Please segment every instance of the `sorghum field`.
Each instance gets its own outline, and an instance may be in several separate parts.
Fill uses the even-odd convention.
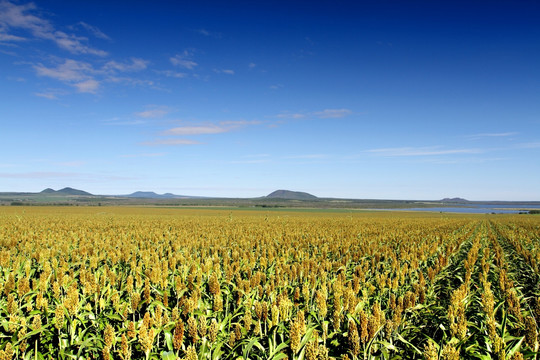
[[[0,359],[275,359],[537,359],[540,315],[540,217],[532,215],[460,215],[413,213],[309,212],[166,209],[96,207],[0,207]]]

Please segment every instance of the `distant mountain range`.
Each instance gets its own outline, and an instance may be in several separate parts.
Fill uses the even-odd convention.
[[[304,192],[285,190],[277,190],[262,198],[273,199],[296,200],[315,200],[319,199],[319,198],[311,194]],[[138,191],[128,195],[121,195],[121,197],[135,198],[148,199],[186,199],[205,198],[198,196],[178,195],[170,193],[160,194],[150,191]]]
[[[41,194],[60,195],[66,195],[87,196],[94,196],[94,195],[85,191],[79,190],[70,187],[66,187],[64,188],[56,191],[50,188],[48,188],[40,192]]]
[[[122,195],[122,197],[134,198],[155,199],[176,199],[197,198],[193,196],[180,195],[176,195],[171,193],[159,194],[149,191],[138,191],[128,195]]]
[[[152,191],[137,191],[133,193],[125,195],[115,195],[111,197],[141,199],[203,199],[208,197],[180,195],[169,193],[159,194]],[[261,198],[266,199],[300,200],[318,200],[318,197],[306,192],[283,190],[277,190]],[[84,196],[101,196],[99,195],[94,195],[88,192],[68,187],[59,190],[55,190],[50,188],[45,189],[39,193],[43,195]]]
[[[45,195],[73,197],[96,197],[140,199],[214,199],[211,197],[185,195],[179,195],[171,193],[158,194],[158,193],[151,191],[138,191],[125,195],[95,195],[85,191],[68,187],[66,187],[59,190],[55,190],[51,188],[47,188],[38,193],[0,193],[1,194],[26,194],[27,196],[38,195]],[[295,191],[281,189],[272,192],[268,195],[252,199],[285,200],[308,201],[317,201],[332,200],[329,198],[320,198],[307,192]],[[466,203],[471,203],[468,200],[458,197],[446,198],[438,201],[440,202],[449,204]],[[352,200],[356,199],[348,199]]]
[[[194,206],[230,206],[253,207],[299,207],[322,208],[349,208],[376,209],[432,207],[473,207],[477,205],[490,205],[517,206],[515,208],[540,207],[540,201],[470,201],[460,197],[446,198],[439,200],[392,200],[335,198],[319,197],[306,192],[286,190],[282,189],[274,191],[265,196],[246,198],[222,197],[209,197],[186,195],[179,195],[171,193],[158,194],[152,191],[138,191],[125,195],[98,195],[70,187],[66,187],[59,190],[48,188],[38,192],[0,192],[0,205],[37,205],[41,204],[54,205],[127,205],[152,204],[163,205]]]
[[[441,202],[452,203],[465,203],[469,202],[468,200],[461,198],[457,197],[453,197],[455,198],[445,198],[441,200]]]

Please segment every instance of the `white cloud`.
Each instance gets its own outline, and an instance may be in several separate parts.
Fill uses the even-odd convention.
[[[183,78],[187,77],[187,74],[185,73],[168,70],[164,70],[166,71],[159,71],[156,73],[162,74],[168,77],[177,78]]]
[[[240,128],[248,126],[261,124],[263,122],[256,120],[232,120],[230,121],[224,121],[212,123],[179,126],[165,130],[158,135],[168,137],[152,141],[141,143],[141,145],[157,146],[160,145],[188,145],[201,144],[200,141],[182,138],[177,138],[175,137],[194,136],[199,136],[220,134],[227,133]]]
[[[94,72],[93,68],[90,64],[85,62],[68,59],[66,59],[64,63],[59,65],[55,68],[48,68],[41,64],[35,65],[34,64],[34,68],[39,76],[44,76],[56,79],[61,81],[68,82],[78,81],[89,78],[91,76],[89,74]]]
[[[230,130],[227,128],[214,125],[209,125],[207,126],[188,126],[176,127],[168,130],[163,133],[165,135],[193,135],[210,134],[214,134],[227,132]]]
[[[278,118],[285,119],[298,119],[305,118],[306,116],[305,114],[299,113],[294,113],[284,112],[275,116]]]
[[[106,40],[111,40],[111,38],[100,30],[100,29],[96,27],[81,21],[81,22],[78,23],[80,26],[84,28],[95,36],[95,37],[100,38]]]
[[[228,74],[230,75],[234,75],[235,74],[234,70],[228,69],[214,69],[214,72],[219,73]]]
[[[55,41],[58,46],[74,54],[90,54],[99,56],[103,57],[109,54],[105,51],[101,50],[92,48],[82,43],[87,40],[87,38],[81,37],[76,36],[71,34],[67,34],[61,31],[55,31],[48,39]]]
[[[242,126],[254,125],[258,125],[262,123],[262,121],[256,120],[231,120],[229,121],[221,121],[220,124],[221,125],[237,127]]]
[[[524,143],[519,145],[519,148],[529,149],[533,149],[540,148],[540,142],[532,142],[528,143]]]
[[[9,31],[14,30],[24,30],[30,32],[35,38],[53,41],[57,46],[74,54],[90,54],[100,56],[106,56],[108,52],[90,47],[85,43],[88,39],[84,37],[80,37],[72,34],[68,34],[62,31],[56,30],[49,21],[34,14],[37,12],[37,7],[32,3],[21,5],[15,4],[4,0],[0,4],[0,33],[4,41],[10,40],[13,41],[21,41],[21,36],[10,34]]]
[[[154,87],[155,85],[154,81],[150,80],[140,79],[129,77],[122,77],[114,76],[110,75],[112,76],[108,76],[104,79],[108,82],[115,83],[122,83],[127,84],[133,86],[145,86]]]
[[[56,94],[52,93],[48,92],[50,93],[44,92],[46,93],[34,93],[34,95],[48,99],[52,100],[57,99],[57,98]]]
[[[96,93],[100,84],[92,75],[96,72],[91,65],[85,62],[68,59],[63,63],[54,68],[48,68],[41,64],[34,65],[34,68],[39,76],[49,77],[63,82],[74,87],[78,92],[85,93]]]
[[[375,155],[387,157],[403,157],[426,156],[448,155],[457,154],[476,154],[484,152],[478,149],[442,149],[439,147],[401,147],[399,148],[383,148],[366,150],[366,152],[371,153]]]
[[[352,111],[348,109],[325,109],[325,110],[314,112],[313,115],[320,118],[341,118],[349,115],[352,114]]]
[[[0,4],[0,28],[2,32],[6,32],[10,29],[17,28],[28,30],[36,36],[43,37],[53,31],[51,24],[47,21],[29,13],[37,8],[33,3],[22,5],[13,4],[7,1],[2,1]]]
[[[256,64],[252,62],[253,63],[249,63],[248,65],[249,69],[254,69],[256,66]]]
[[[73,84],[73,85],[77,90],[78,92],[85,93],[96,93],[99,87],[100,83],[94,79],[90,79],[85,81]]]
[[[472,139],[487,138],[497,138],[514,136],[520,134],[517,132],[504,132],[502,133],[483,133],[471,135],[469,135],[466,137]]]
[[[7,34],[0,32],[0,42],[6,42],[19,41],[23,41],[27,40],[26,38],[14,35]],[[2,31],[1,27],[0,30],[1,31]]]
[[[146,118],[157,118],[162,117],[166,115],[171,112],[168,108],[164,107],[155,107],[144,111],[135,113],[136,116]]]
[[[110,61],[105,64],[104,70],[108,70],[112,71],[116,70],[122,72],[127,72],[140,71],[146,69],[149,63],[149,61],[143,59],[137,58],[130,58],[131,63],[121,63],[114,61]]]
[[[292,113],[288,111],[284,111],[274,116],[281,119],[293,119],[312,118],[314,117],[322,119],[333,118],[340,118],[345,117],[353,113],[348,109],[325,109],[321,111],[308,112],[304,113]]]
[[[173,57],[169,59],[172,64],[176,66],[182,67],[191,70],[193,70],[198,64],[192,60],[191,61],[192,54],[186,50],[182,54],[178,54]]]
[[[70,59],[65,59],[63,63],[57,64],[56,66],[48,67],[40,63],[32,65],[38,76],[43,76],[55,79],[74,87],[80,92],[95,93],[98,88],[100,83],[106,82],[111,83],[125,83],[131,85],[140,85],[153,86],[154,82],[147,80],[135,79],[128,77],[122,77],[116,76],[117,72],[139,71],[145,69],[148,63],[146,60],[133,58],[128,62],[123,63],[114,61],[109,61],[102,67],[97,69],[87,62]]]
[[[189,135],[197,135],[216,134],[229,132],[235,129],[247,126],[254,125],[258,125],[263,122],[256,120],[232,120],[230,121],[223,121],[219,122],[219,125],[213,124],[205,125],[187,126],[183,126],[172,128],[167,130],[162,133],[164,135],[182,136]]]

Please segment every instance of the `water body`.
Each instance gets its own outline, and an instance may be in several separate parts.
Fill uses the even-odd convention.
[[[402,209],[408,211],[422,211],[439,212],[462,213],[491,214],[491,213],[502,214],[516,214],[520,212],[524,212],[528,210],[540,210],[540,205],[528,205],[504,204],[500,205],[496,204],[467,204],[466,207],[442,207],[420,208],[416,208]]]

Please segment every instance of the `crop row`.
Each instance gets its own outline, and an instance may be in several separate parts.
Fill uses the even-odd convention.
[[[534,217],[499,217],[488,221],[478,217],[433,215],[277,213],[146,209],[80,209],[72,213],[62,208],[8,209],[0,212],[0,359],[22,358],[67,359],[218,359],[327,359],[405,358],[410,359],[505,358],[534,358],[538,349],[537,333],[540,309],[538,274],[538,220]]]

